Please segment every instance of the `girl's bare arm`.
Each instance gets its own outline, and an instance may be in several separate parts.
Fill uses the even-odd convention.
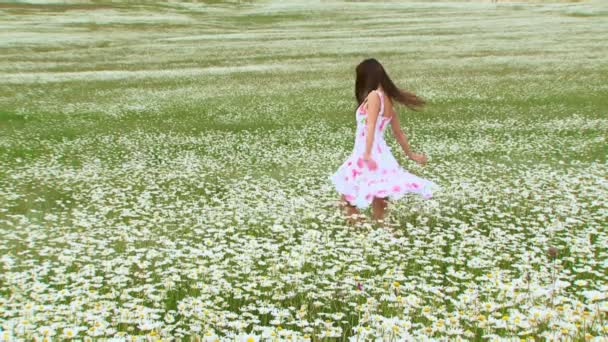
[[[427,159],[425,155],[412,152],[406,135],[401,129],[398,118],[397,114],[393,112],[393,117],[391,121],[391,126],[393,134],[405,153],[408,158],[413,160],[421,164],[426,164]]]
[[[366,116],[367,123],[366,142],[366,146],[364,155],[364,159],[368,159],[371,157],[371,153],[373,145],[375,129],[377,116],[378,116],[380,107],[380,103],[379,96],[376,91],[371,91],[367,98],[367,118]]]
[[[407,137],[403,131],[402,132],[399,122],[397,113],[393,113],[393,116],[391,122],[391,127],[393,134],[405,153],[408,158],[410,157],[412,153]]]

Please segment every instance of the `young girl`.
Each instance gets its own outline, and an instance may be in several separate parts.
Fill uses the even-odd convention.
[[[394,100],[412,109],[423,106],[425,102],[414,94],[400,89],[394,84],[378,61],[374,58],[365,60],[356,67],[355,95],[359,106],[356,111],[356,119],[357,125],[354,150],[348,158],[330,178],[337,190],[341,195],[341,206],[347,209],[348,222],[353,222],[359,215],[358,209],[363,209],[372,204],[374,221],[383,221],[388,198],[397,199],[410,192],[417,193],[429,199],[432,195],[431,188],[435,183],[407,172],[398,165],[383,137],[386,127],[390,124],[394,135],[408,158],[424,165],[427,160],[425,155],[411,152],[405,133],[401,130],[393,105]]]

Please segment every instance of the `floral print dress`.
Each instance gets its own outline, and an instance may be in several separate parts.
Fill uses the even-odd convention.
[[[366,145],[367,123],[367,114],[364,101],[356,110],[356,119],[357,125],[354,149],[352,153],[336,172],[329,177],[337,190],[351,204],[361,209],[368,207],[375,197],[387,197],[392,200],[399,199],[407,193],[418,193],[426,199],[433,197],[431,187],[436,187],[435,183],[412,174],[401,168],[391,152],[390,147],[386,144],[383,134],[392,117],[384,117],[384,96],[379,90],[377,93],[380,98],[380,110],[377,118],[371,154],[372,159],[376,162],[377,166],[373,171],[363,159]]]

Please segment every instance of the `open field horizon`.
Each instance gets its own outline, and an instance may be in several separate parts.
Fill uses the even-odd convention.
[[[546,3],[432,2],[248,2],[244,3],[122,2],[93,1],[61,4],[0,3],[0,333],[0,340],[90,339],[181,340],[293,341],[544,340],[608,341],[608,179],[607,151],[608,122],[608,6],[600,1]],[[430,162],[423,167],[407,160],[389,131],[385,138],[402,167],[441,186],[430,201],[413,195],[390,203],[386,225],[347,226],[337,206],[338,195],[328,179],[353,149],[355,124],[354,67],[368,56],[380,60],[396,84],[417,93],[429,102],[423,111],[397,110],[413,150],[427,154]]]

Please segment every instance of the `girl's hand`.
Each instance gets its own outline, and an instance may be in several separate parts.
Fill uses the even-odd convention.
[[[425,165],[427,161],[427,157],[425,155],[416,153],[412,153],[409,157],[412,161],[413,160],[419,164],[424,165]]]
[[[369,169],[373,171],[373,170],[377,169],[377,164],[371,157],[371,155],[365,154],[364,154],[363,158],[364,162],[368,165]]]

